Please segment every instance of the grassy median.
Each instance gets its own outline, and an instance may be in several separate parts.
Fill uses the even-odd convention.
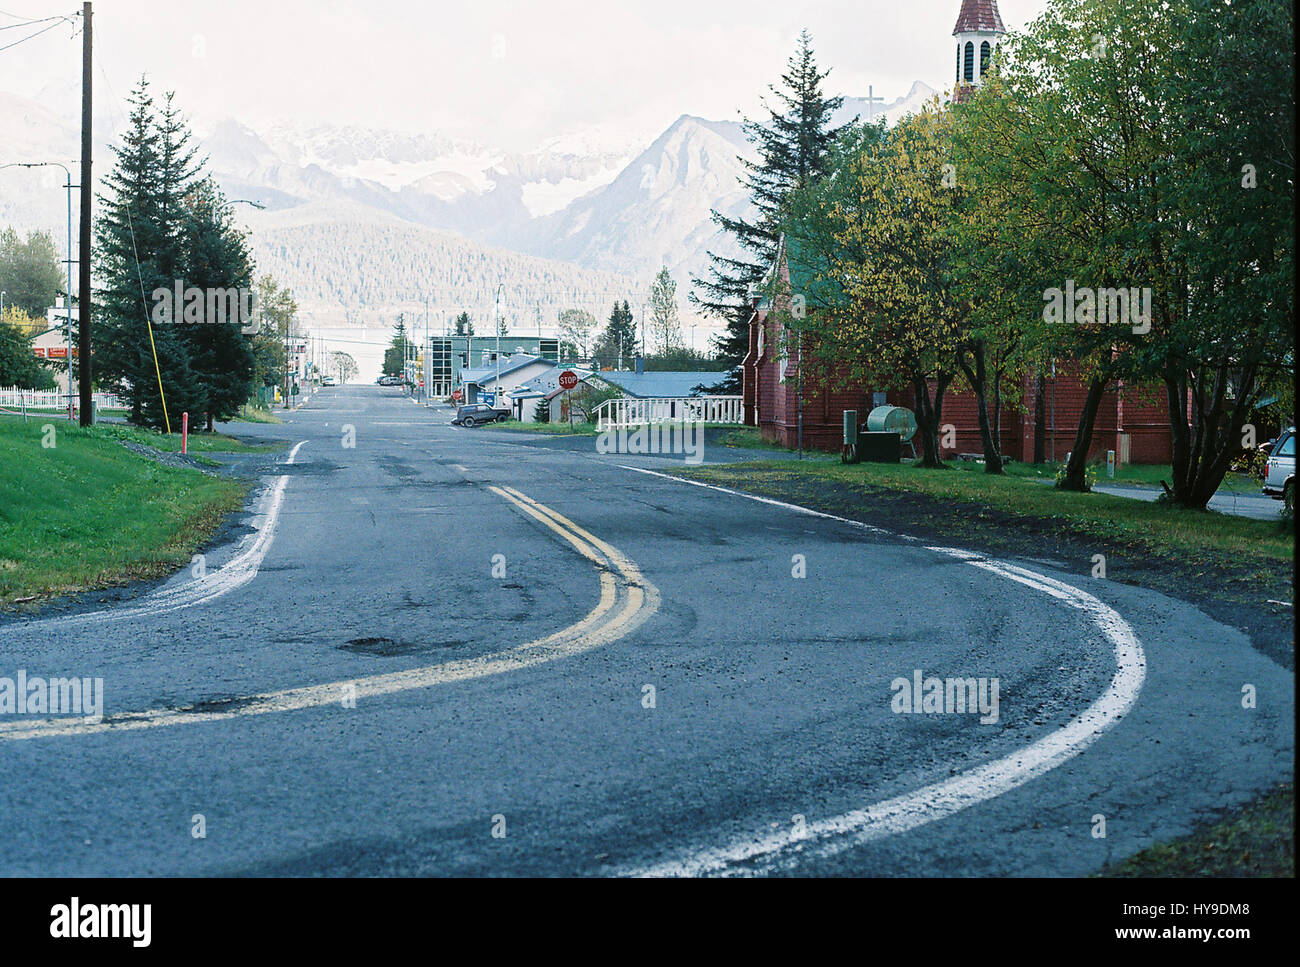
[[[189,562],[191,554],[217,530],[226,515],[242,505],[246,488],[236,480],[208,475],[191,468],[165,466],[122,445],[123,438],[162,450],[179,450],[179,440],[126,427],[103,425],[86,430],[58,421],[41,422],[4,417],[0,419],[0,607],[162,576]],[[238,441],[208,439],[194,449],[218,450],[242,448]]]

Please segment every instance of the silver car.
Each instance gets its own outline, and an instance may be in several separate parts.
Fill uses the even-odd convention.
[[[1296,439],[1294,425],[1281,434],[1267,461],[1263,493],[1286,502],[1289,507],[1293,506],[1294,496],[1295,453]]]

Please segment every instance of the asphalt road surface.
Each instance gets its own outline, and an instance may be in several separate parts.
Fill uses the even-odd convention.
[[[1294,736],[1292,677],[1234,630],[1167,596],[1026,561],[996,561],[646,472],[680,467],[681,458],[597,454],[595,445],[552,447],[519,433],[449,427],[450,410],[417,407],[389,388],[351,385],[323,392],[280,426],[242,426],[236,432],[286,441],[240,523],[201,563],[129,601],[83,604],[81,612],[0,624],[0,674],[102,677],[104,720],[8,715],[0,725],[0,875],[709,875],[713,874],[1082,875],[1206,819],[1290,774]],[[903,686],[916,676],[997,681],[997,712],[899,713]],[[1255,708],[1243,708],[1243,687],[1254,686]]]

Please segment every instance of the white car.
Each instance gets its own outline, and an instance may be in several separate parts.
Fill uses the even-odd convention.
[[[1293,506],[1294,496],[1295,453],[1296,439],[1294,425],[1281,434],[1267,461],[1263,490],[1263,494],[1285,501],[1288,506]]]

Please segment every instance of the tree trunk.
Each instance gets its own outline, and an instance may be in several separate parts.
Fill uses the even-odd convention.
[[[942,403],[942,398],[951,377],[944,375],[937,380],[934,396],[932,401],[926,379],[914,380],[917,422],[917,435],[921,438],[922,450],[920,466],[932,469],[946,469],[941,458],[940,439]]]
[[[999,444],[995,436],[988,413],[987,398],[987,375],[984,353],[984,344],[981,340],[976,342],[970,347],[975,364],[973,369],[967,361],[964,352],[959,354],[958,362],[976,398],[978,424],[980,432],[985,464],[985,474],[1000,475],[1004,472]]]
[[[1095,376],[1090,383],[1083,410],[1080,415],[1074,446],[1066,468],[1065,477],[1056,485],[1059,489],[1084,493],[1090,489],[1085,476],[1086,467],[1094,431],[1096,416],[1108,381]]]
[[[1231,411],[1225,414],[1230,379],[1228,365],[1226,359],[1217,367],[1207,413],[1204,390],[1205,374],[1201,373],[1193,399],[1192,426],[1187,425],[1187,374],[1166,375],[1165,379],[1172,443],[1172,486],[1165,485],[1166,496],[1175,505],[1190,509],[1204,510],[1229,470],[1232,459],[1242,452],[1241,431],[1256,394],[1257,366],[1253,363],[1243,366]]]

